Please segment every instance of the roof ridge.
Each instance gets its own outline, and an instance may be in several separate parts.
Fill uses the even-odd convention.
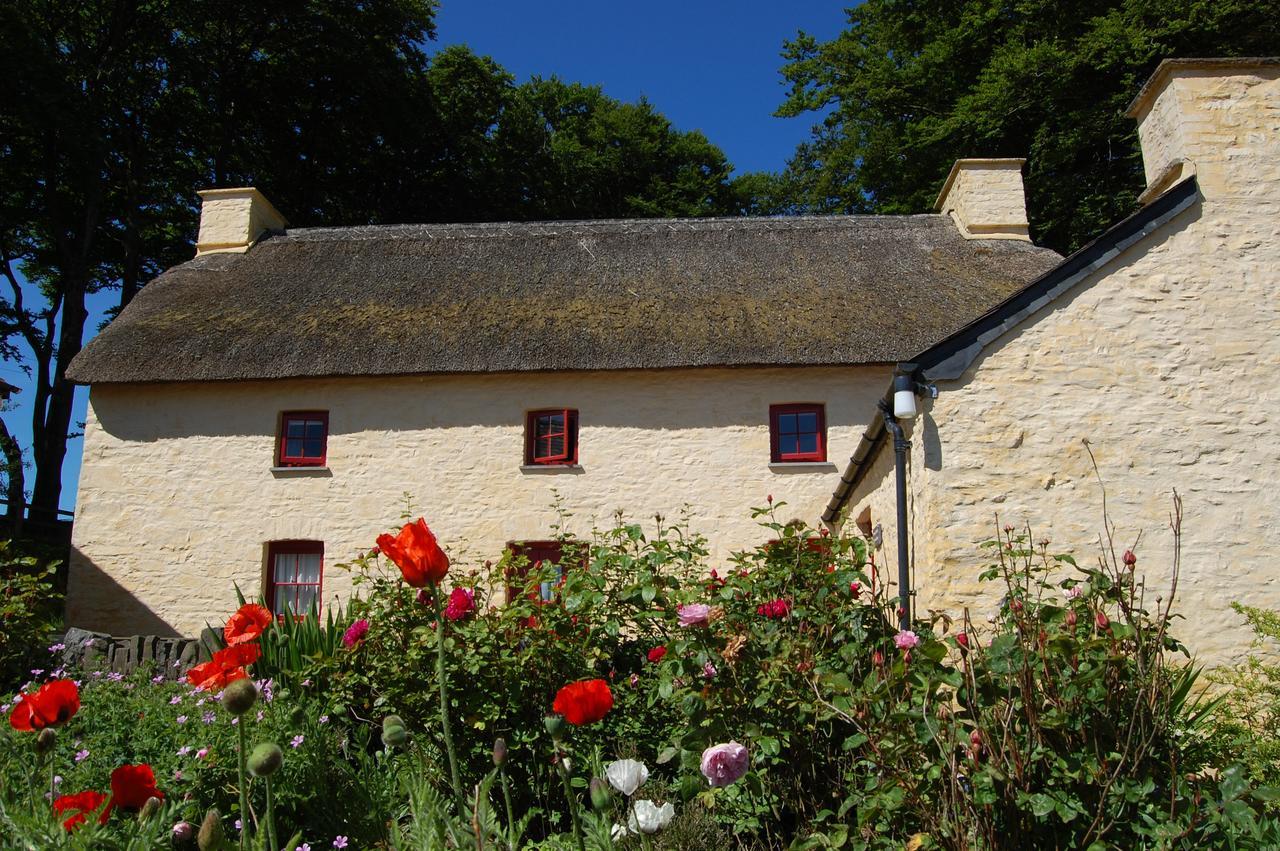
[[[345,239],[392,239],[410,237],[445,238],[465,238],[515,236],[581,236],[593,233],[622,233],[691,232],[709,230],[789,230],[835,228],[872,224],[917,224],[922,220],[944,220],[938,213],[919,214],[860,214],[788,216],[557,220],[516,222],[436,223],[334,226],[291,228],[273,238],[277,240],[318,241]]]

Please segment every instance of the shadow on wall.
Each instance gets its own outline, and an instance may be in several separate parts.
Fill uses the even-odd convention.
[[[77,549],[72,548],[65,616],[67,626],[119,635],[123,634],[174,637],[180,636],[179,631],[138,600],[131,591],[125,588]],[[157,564],[157,571],[164,567]]]
[[[888,365],[851,367],[808,367],[801,370],[720,369],[575,373],[521,373],[284,380],[136,386],[99,384],[92,391],[94,413],[102,430],[119,439],[138,443],[188,436],[226,437],[276,434],[280,411],[330,409],[329,435],[474,427],[523,428],[527,411],[560,407],[579,408],[583,428],[633,428],[656,430],[768,428],[770,404],[806,402],[826,403],[828,427],[863,426],[891,375]]]

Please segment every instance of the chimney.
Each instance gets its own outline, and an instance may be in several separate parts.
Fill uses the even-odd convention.
[[[199,192],[202,202],[196,255],[221,252],[245,252],[267,231],[283,231],[287,223],[283,217],[255,187],[204,190]]]
[[[1125,112],[1137,121],[1147,186],[1139,201],[1147,203],[1186,177],[1195,174],[1202,195],[1208,200],[1235,197],[1275,197],[1280,194],[1280,57],[1261,58],[1173,59],[1162,61]]]
[[[1019,158],[974,158],[956,160],[935,203],[935,212],[951,216],[964,239],[1006,239],[1030,241],[1021,169],[1026,160]]]

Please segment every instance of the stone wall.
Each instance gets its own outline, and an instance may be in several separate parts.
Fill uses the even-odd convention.
[[[168,680],[179,680],[193,666],[203,661],[207,661],[219,645],[219,633],[208,629],[204,630],[199,638],[180,638],[141,635],[122,637],[72,627],[58,642],[64,645],[59,657],[61,666],[86,673],[99,672],[111,672],[128,675],[140,669],[151,670]]]
[[[550,537],[557,493],[572,516],[568,529],[585,537],[594,525],[609,526],[617,509],[652,528],[655,512],[672,519],[688,504],[695,529],[709,536],[713,565],[769,536],[749,514],[769,496],[788,503],[785,515],[816,523],[838,480],[837,464],[770,465],[769,405],[825,402],[829,458],[841,463],[853,452],[890,374],[888,367],[708,369],[305,380],[149,386],[94,385],[88,414],[68,594],[68,623],[114,634],[190,635],[225,618],[235,607],[234,582],[250,600],[263,591],[267,542],[281,540],[324,541],[323,599],[328,602],[349,596],[352,577],[334,566],[370,549],[378,533],[400,526],[407,492],[462,570],[500,555],[507,541]],[[526,411],[563,406],[580,411],[579,467],[524,469]],[[324,470],[273,470],[278,416],[291,409],[329,411],[327,466]]]

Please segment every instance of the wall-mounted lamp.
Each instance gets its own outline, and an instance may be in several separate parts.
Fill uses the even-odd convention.
[[[894,392],[893,411],[895,418],[908,420],[916,418],[918,412],[915,400],[916,395],[937,398],[938,391],[935,385],[916,382],[912,375],[905,373],[900,373],[894,376],[893,388]]]

